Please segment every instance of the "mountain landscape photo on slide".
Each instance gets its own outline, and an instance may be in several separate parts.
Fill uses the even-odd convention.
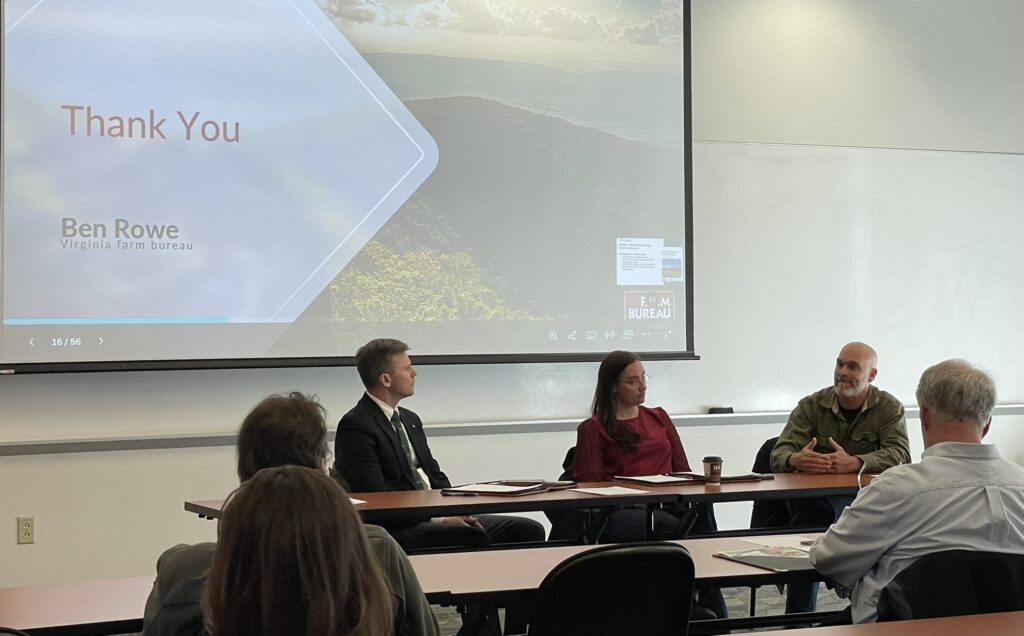
[[[585,277],[603,281],[615,292],[615,238],[621,236],[682,238],[683,156],[681,18],[678,0],[571,1],[556,5],[543,1],[437,0],[386,4],[372,0],[339,0],[323,5],[326,12],[439,145],[437,169],[335,279],[303,317],[341,323],[510,320],[525,321],[562,317],[600,305],[591,289],[572,282]]]

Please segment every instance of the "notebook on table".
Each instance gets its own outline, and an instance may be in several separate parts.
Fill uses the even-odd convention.
[[[669,485],[691,483],[706,483],[704,474],[689,472],[676,472],[665,475],[633,476],[615,476],[615,480],[625,481],[650,485]],[[747,473],[745,474],[723,474],[720,479],[724,483],[731,482],[758,481],[775,479],[772,473]]]
[[[805,550],[789,546],[761,546],[748,549],[718,552],[713,553],[713,556],[730,560],[777,572],[785,572],[797,570],[814,570],[809,560],[809,553]]]
[[[442,495],[482,495],[515,496],[572,488],[576,486],[576,482],[570,481],[528,480],[509,479],[469,484],[442,489]]]

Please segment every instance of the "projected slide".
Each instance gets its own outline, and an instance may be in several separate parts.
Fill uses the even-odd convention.
[[[686,263],[682,12],[679,2],[538,1],[218,0],[8,0],[4,3],[3,272],[0,364],[11,365],[54,362],[273,359],[348,356],[368,337],[406,338],[420,355],[686,350]]]

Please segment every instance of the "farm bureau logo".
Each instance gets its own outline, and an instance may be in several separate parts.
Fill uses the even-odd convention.
[[[667,321],[674,319],[675,291],[624,291],[624,319],[628,321]]]

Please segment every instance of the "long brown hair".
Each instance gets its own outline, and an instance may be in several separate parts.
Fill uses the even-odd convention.
[[[624,449],[631,452],[635,449],[640,437],[637,433],[621,424],[616,417],[614,390],[620,375],[626,367],[641,360],[635,353],[618,350],[609,353],[602,361],[598,371],[598,380],[592,404],[591,415],[596,416],[611,439]]]
[[[345,492],[321,470],[295,466],[262,469],[229,496],[220,521],[215,556],[201,600],[206,630],[212,636],[276,636],[282,634],[317,636],[389,636],[392,632],[393,612],[391,594],[370,549],[360,521]]]

